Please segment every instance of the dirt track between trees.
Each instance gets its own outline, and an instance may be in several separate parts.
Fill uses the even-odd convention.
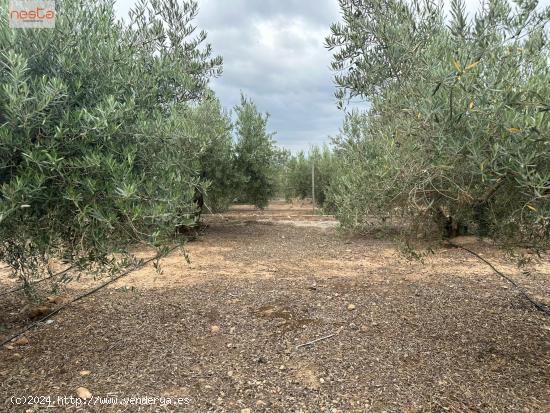
[[[463,250],[440,248],[423,263],[407,261],[389,240],[339,236],[333,217],[312,216],[307,206],[274,203],[265,212],[243,207],[206,218],[209,225],[200,239],[187,245],[190,265],[179,251],[163,260],[161,275],[148,266],[58,313],[50,324],[44,324],[25,335],[29,343],[0,349],[0,412],[251,412],[550,412],[550,318],[537,311],[487,267]],[[512,277],[540,302],[550,302],[550,273],[545,263],[524,274],[488,245],[474,242],[470,246]],[[0,297],[0,321],[11,331],[18,329],[19,297]],[[78,387],[89,389],[94,406],[59,405],[58,396],[75,396]],[[55,407],[14,405],[12,398],[32,396],[50,396]],[[95,285],[93,279],[70,284],[66,295],[75,295]],[[180,406],[162,405],[160,400],[143,406],[143,397],[182,398]],[[141,397],[142,405],[118,405],[131,396]],[[0,288],[10,288],[5,279]],[[310,345],[302,345],[320,338],[324,338]]]

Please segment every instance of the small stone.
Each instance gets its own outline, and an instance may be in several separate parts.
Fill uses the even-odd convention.
[[[322,385],[325,381],[324,378],[320,378],[319,381]]]
[[[212,325],[211,327],[211,331],[213,334],[217,334],[220,330],[220,327],[216,325]]]
[[[13,342],[13,345],[16,346],[21,346],[28,345],[29,343],[29,341],[27,337],[23,336]]]
[[[11,357],[16,360],[19,360],[23,358],[23,356],[19,353],[13,353]]]
[[[243,408],[245,409],[241,409],[241,413],[252,413],[251,409],[249,408]]]
[[[352,311],[356,309],[356,306],[353,304],[349,304],[347,307],[348,310]]]
[[[227,375],[230,377],[234,376],[233,375],[233,371],[228,371]]]
[[[256,406],[261,407],[265,406],[266,404],[267,403],[262,400],[257,400],[256,402]]]
[[[368,332],[369,329],[368,326],[364,325],[363,324],[360,328],[361,332]]]
[[[80,387],[76,389],[76,395],[80,398],[84,400],[87,400],[91,398],[92,396],[91,392],[86,388],[84,387]]]
[[[235,332],[235,327],[231,327],[229,331],[230,334],[234,334]]]
[[[80,376],[87,376],[91,374],[91,371],[87,370],[84,370],[79,372]]]

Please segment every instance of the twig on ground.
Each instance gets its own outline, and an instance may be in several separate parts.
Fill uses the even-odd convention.
[[[143,261],[132,268],[105,282],[89,291],[82,294],[49,313],[40,319],[28,325],[16,334],[10,336],[0,343],[0,347],[1,347],[22,335],[28,331],[42,323],[61,311],[62,310],[72,304],[80,300],[93,294],[103,288],[136,270],[143,268],[147,264],[159,258],[161,254],[156,254],[155,256],[144,261]],[[166,252],[166,255],[180,247],[178,244],[177,246],[173,247]]]
[[[296,348],[296,349],[310,345],[312,345],[320,341],[328,339],[333,337],[337,335],[342,331],[343,327],[342,327],[335,333],[334,333],[321,337],[305,343],[297,345]]]
[[[549,316],[550,316],[550,310],[544,305],[537,302],[529,296],[521,286],[520,286],[513,280],[501,272],[497,269],[487,260],[475,252],[463,246],[459,245],[449,242],[449,245],[455,248],[459,248],[464,250],[473,255],[493,269],[494,272],[514,286],[516,289],[525,298],[538,310]]]

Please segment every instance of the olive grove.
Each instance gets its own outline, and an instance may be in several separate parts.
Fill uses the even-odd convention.
[[[244,174],[237,170],[244,154],[243,148],[236,152],[231,119],[209,87],[209,80],[222,74],[222,58],[214,54],[204,31],[197,31],[193,21],[199,11],[196,1],[139,0],[126,21],[115,18],[114,1],[61,0],[57,2],[57,22],[54,30],[10,29],[7,23],[7,1],[2,1],[0,13],[0,260],[6,262],[25,285],[43,276],[51,259],[56,258],[83,268],[115,268],[123,262],[115,259],[131,245],[142,242],[158,247],[174,242],[175,232],[196,225],[202,206],[215,210],[224,209],[233,199]],[[256,127],[257,120],[238,118],[238,130]],[[253,168],[256,157],[247,156],[247,169]],[[263,166],[270,153],[262,154],[260,161]]]

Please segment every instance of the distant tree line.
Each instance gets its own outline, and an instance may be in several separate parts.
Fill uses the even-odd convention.
[[[335,159],[333,153],[329,147],[325,145],[320,147],[314,146],[307,152],[301,151],[296,154],[288,154],[283,166],[282,177],[280,184],[280,192],[288,200],[295,198],[303,199],[308,198],[312,198],[312,180],[313,172],[315,175],[315,200],[317,204],[321,206],[325,205],[331,179],[336,172],[335,167]]]

